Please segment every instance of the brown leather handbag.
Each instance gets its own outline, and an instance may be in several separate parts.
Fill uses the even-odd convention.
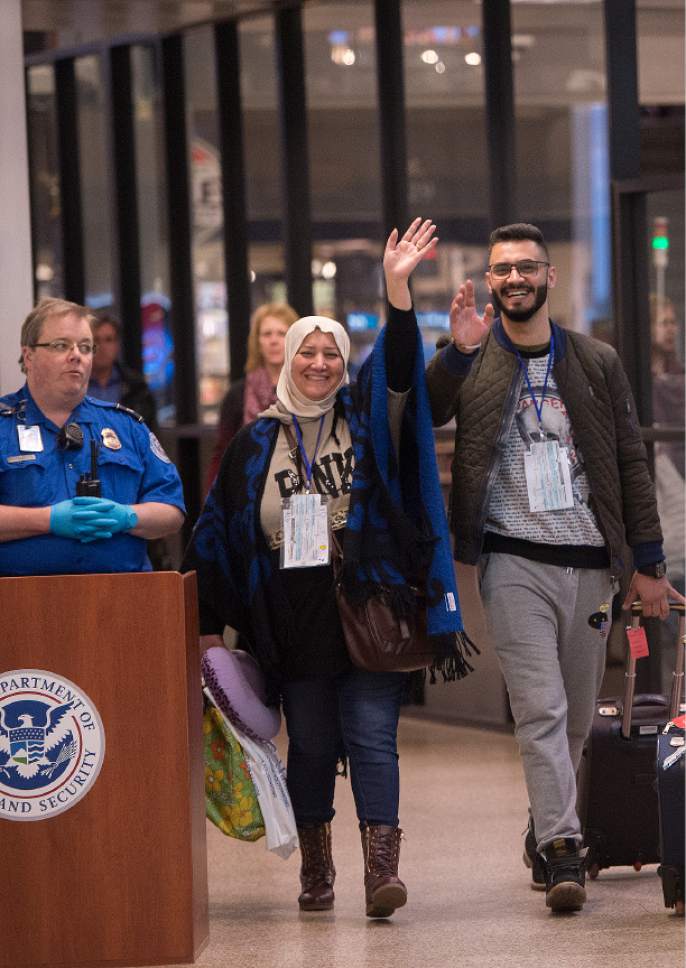
[[[435,657],[427,637],[425,597],[417,590],[417,607],[414,615],[398,618],[391,609],[389,596],[382,590],[362,603],[352,603],[347,599],[341,582],[342,556],[340,542],[335,532],[332,541],[332,557],[335,579],[335,589],[339,613],[349,656],[355,666],[370,671],[415,671],[431,666]]]

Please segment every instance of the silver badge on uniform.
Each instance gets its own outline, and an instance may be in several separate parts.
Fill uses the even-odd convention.
[[[103,446],[112,450],[119,450],[122,446],[121,442],[116,433],[112,428],[106,428],[101,429],[101,434]]]
[[[164,462],[170,464],[171,460],[167,455],[158,439],[151,430],[149,434],[150,449],[155,455],[157,457]]]

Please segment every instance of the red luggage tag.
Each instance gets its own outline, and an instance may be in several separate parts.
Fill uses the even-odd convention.
[[[648,643],[644,627],[635,627],[637,628],[627,627],[627,634],[631,655],[635,659],[649,656],[649,650]]]

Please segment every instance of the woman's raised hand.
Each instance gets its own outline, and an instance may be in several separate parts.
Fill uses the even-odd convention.
[[[419,262],[434,249],[438,241],[434,234],[437,228],[430,219],[424,219],[415,218],[400,239],[398,229],[393,229],[387,241],[384,254],[383,264],[389,302],[400,309],[410,309],[412,304],[408,284],[409,277]]]
[[[467,280],[459,289],[452,302],[450,310],[450,319],[451,333],[454,343],[460,348],[473,348],[480,343],[492,325],[495,313],[493,305],[489,302],[485,308],[483,318],[479,316],[476,310],[474,286],[471,280]]]

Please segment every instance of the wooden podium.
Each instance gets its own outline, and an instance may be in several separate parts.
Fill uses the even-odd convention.
[[[31,822],[7,818],[11,798],[0,796],[0,856],[2,864],[0,965],[15,968],[167,965],[193,962],[209,938],[202,746],[202,702],[198,649],[196,575],[164,572],[0,579],[1,640],[0,681],[8,689],[6,672],[38,669],[70,681],[90,699],[103,723],[105,741],[100,772],[86,793],[68,809],[53,795],[58,812]],[[15,704],[4,711],[6,729],[0,733],[1,762],[7,767],[10,744],[27,733],[9,730],[9,719],[24,707]],[[23,747],[14,742],[12,768],[0,772],[0,786],[16,773]],[[25,810],[49,808],[50,798],[36,795]],[[75,761],[68,790],[80,791],[78,767]],[[56,775],[52,764],[43,759],[45,776]],[[84,705],[78,709],[88,727]]]

